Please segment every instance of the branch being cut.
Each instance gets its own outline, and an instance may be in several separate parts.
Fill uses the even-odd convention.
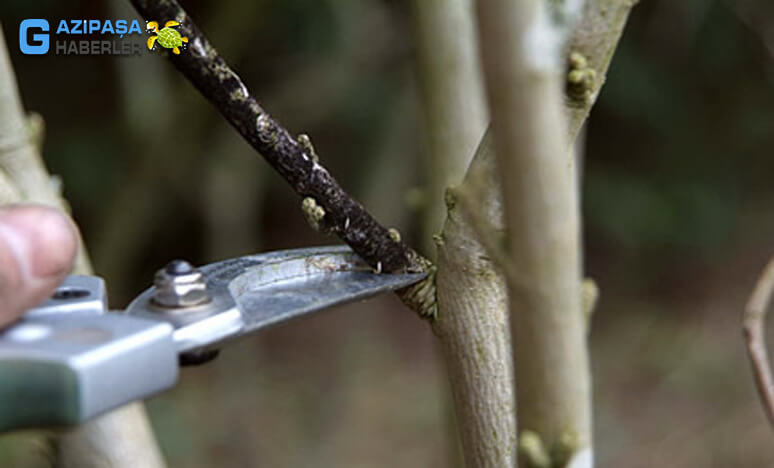
[[[182,74],[194,85],[291,186],[302,199],[311,198],[322,211],[316,211],[319,229],[338,236],[375,269],[387,273],[410,272],[425,272],[430,263],[400,240],[390,236],[389,230],[377,222],[363,207],[341,188],[339,184],[305,147],[275,120],[264,111],[238,76],[218,54],[181,6],[175,0],[131,0],[137,11],[148,20],[166,21],[174,19],[180,23],[179,30],[181,35],[188,38],[188,48],[178,55],[169,53],[169,58]]]
[[[749,299],[745,309],[743,321],[743,330],[748,352],[757,387],[765,412],[770,423],[774,428],[774,382],[766,348],[765,337],[765,319],[774,291],[774,258],[772,258],[763,271]]]

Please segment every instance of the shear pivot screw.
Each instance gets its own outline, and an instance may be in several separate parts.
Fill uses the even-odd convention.
[[[197,306],[210,301],[203,275],[200,271],[184,260],[174,260],[157,272],[154,279],[155,292],[151,301],[159,306],[170,308],[183,308]]]

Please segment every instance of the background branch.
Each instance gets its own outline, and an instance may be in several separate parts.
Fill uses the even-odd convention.
[[[24,113],[13,69],[8,56],[4,38],[0,29],[0,147],[0,203],[30,202],[47,204],[67,212],[67,204],[62,198],[45,167],[39,151],[39,144],[42,138],[42,121],[38,118],[34,120],[32,130]],[[139,467],[158,468],[164,465],[154,439],[142,403],[134,403],[90,421],[74,429],[62,432],[52,439],[53,447],[49,447],[49,452],[53,452],[55,466],[67,468],[90,468],[94,467],[129,468]],[[85,248],[81,242],[74,272],[81,274],[91,274],[91,268]]]
[[[768,357],[765,339],[765,320],[774,290],[774,256],[763,271],[749,299],[745,309],[743,321],[743,330],[746,343],[748,356],[751,364],[756,384],[765,412],[770,423],[774,428],[774,379]]]
[[[59,192],[58,184],[54,183],[45,168],[39,149],[44,127],[42,119],[36,115],[29,117],[24,112],[11,62],[9,58],[2,30],[0,30],[0,168],[5,175],[6,181],[5,185],[13,185],[13,194],[6,190],[5,197],[18,196],[16,199],[6,198],[5,203],[28,202],[39,203],[55,207],[65,212],[69,212],[69,208]],[[91,274],[91,267],[87,252],[81,239],[74,271],[83,274]]]
[[[429,243],[442,226],[444,215],[443,193],[448,186],[459,184],[488,123],[488,118],[478,55],[473,5],[470,0],[413,0],[412,8],[417,49],[417,61],[421,91],[426,147],[423,152],[426,170],[426,180],[423,203],[422,239]]]

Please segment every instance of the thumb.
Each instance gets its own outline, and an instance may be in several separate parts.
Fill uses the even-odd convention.
[[[0,327],[8,324],[20,317],[27,309],[38,304],[51,295],[71,269],[77,249],[77,234],[74,226],[67,216],[54,208],[38,205],[12,205],[0,209]]]

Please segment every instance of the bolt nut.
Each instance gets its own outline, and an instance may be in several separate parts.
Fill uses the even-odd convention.
[[[174,260],[155,274],[154,283],[156,289],[152,298],[152,302],[160,306],[170,308],[183,308],[197,306],[210,301],[205,282],[202,273],[187,262],[180,260]]]

